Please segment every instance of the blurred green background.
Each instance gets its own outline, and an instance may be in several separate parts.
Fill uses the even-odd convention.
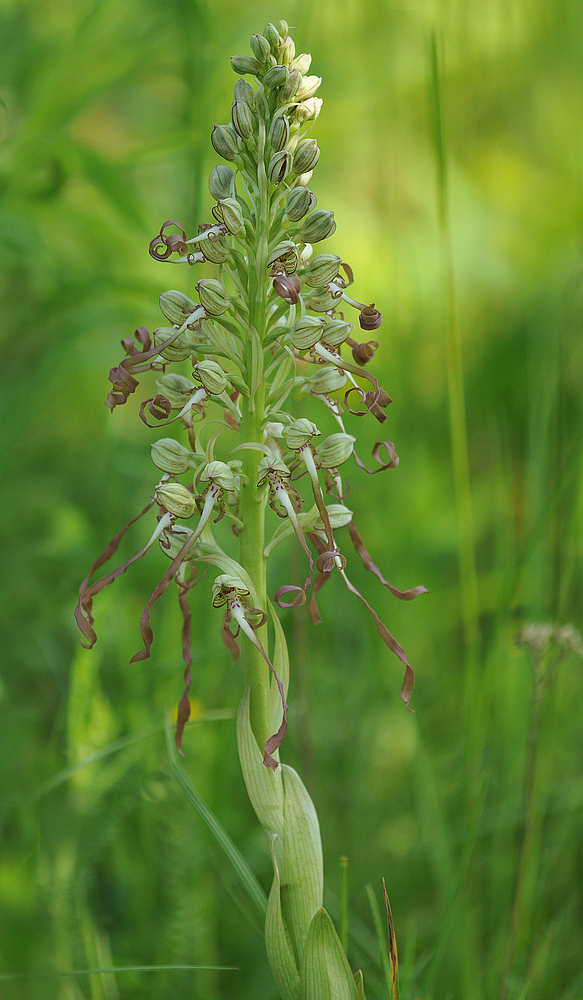
[[[339,227],[327,246],[355,268],[357,297],[376,303],[384,315],[375,367],[393,398],[383,430],[349,418],[364,457],[380,435],[395,441],[401,467],[372,478],[351,469],[349,503],[372,556],[394,585],[404,588],[424,583],[431,593],[403,605],[351,560],[351,575],[406,649],[418,675],[411,716],[399,700],[400,666],[382,644],[366,611],[335,579],[320,596],[324,623],[314,629],[302,609],[284,614],[294,673],[285,758],[303,774],[320,814],[327,876],[326,905],[336,919],[340,909],[340,856],[349,857],[349,958],[364,969],[368,1000],[387,997],[365,885],[387,880],[400,951],[402,1000],[498,999],[521,845],[527,770],[537,765],[529,801],[532,835],[522,869],[509,996],[574,1000],[581,997],[583,734],[581,660],[571,655],[546,688],[535,748],[531,723],[532,663],[514,639],[524,621],[582,624],[583,157],[583,9],[577,0],[456,0],[399,7],[362,0],[234,4],[221,0],[1,0],[0,7],[1,582],[0,799],[0,975],[150,965],[237,965],[240,971],[186,970],[0,979],[1,1000],[187,1000],[271,1000],[275,995],[261,935],[231,869],[174,778],[165,748],[163,717],[181,695],[179,617],[173,599],[158,609],[154,656],[143,664],[126,665],[139,644],[138,617],[166,562],[156,551],[96,600],[99,642],[91,654],[81,648],[73,619],[77,585],[107,541],[145,504],[157,477],[148,457],[152,433],[137,420],[137,399],[110,415],[104,406],[109,368],[121,359],[119,341],[139,326],[159,326],[158,293],[174,286],[190,294],[197,275],[151,261],[147,244],[167,218],[191,228],[209,217],[208,172],[217,160],[208,140],[213,123],[228,121],[234,77],[228,62],[268,20],[288,19],[299,51],[311,51],[325,105],[313,131],[323,151],[312,185],[321,207],[334,209]],[[242,689],[241,667],[229,665],[203,586],[194,592],[194,693],[202,721],[186,730],[184,772],[232,837],[266,891],[271,878],[268,850],[245,795],[237,760],[233,717]]]

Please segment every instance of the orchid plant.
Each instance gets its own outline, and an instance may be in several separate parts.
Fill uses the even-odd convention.
[[[150,333],[143,327],[122,343],[126,357],[110,371],[109,409],[124,404],[137,389],[139,373],[155,371],[158,393],[141,404],[140,417],[149,428],[173,426],[183,438],[163,437],[152,444],[151,456],[160,478],[143,510],[111,540],[80,587],[76,618],[88,648],[96,642],[92,613],[93,598],[157,543],[170,561],[144,609],[140,624],[143,643],[131,662],[149,658],[154,641],[150,608],[175,581],[183,622],[184,689],[177,710],[176,743],[181,753],[184,729],[190,715],[191,637],[190,589],[203,578],[200,567],[219,569],[210,597],[225,644],[235,660],[242,654],[246,683],[238,715],[238,742],[242,769],[251,803],[269,839],[274,875],[266,917],[266,947],[275,981],[283,1000],[329,997],[364,998],[362,973],[353,975],[331,919],[322,906],[323,882],[322,850],[315,808],[297,773],[279,760],[287,727],[289,658],[277,609],[305,604],[313,623],[321,621],[315,595],[336,574],[369,611],[384,642],[406,668],[400,694],[409,711],[415,676],[404,650],[346,574],[347,560],[335,537],[344,526],[361,561],[397,599],[409,600],[426,591],[424,586],[402,591],[389,584],[372,560],[344,500],[349,490],[339,470],[351,459],[370,475],[398,466],[392,441],[376,442],[371,470],[359,457],[344,422],[345,413],[384,422],[390,397],[367,367],[379,345],[375,340],[353,338],[352,309],[366,338],[382,324],[379,310],[350,296],[353,271],[339,256],[312,248],[335,232],[334,213],[317,207],[309,185],[321,150],[309,133],[321,110],[320,78],[309,74],[311,55],[296,52],[284,20],[251,37],[252,56],[236,55],[230,61],[237,76],[229,125],[215,125],[210,142],[223,161],[210,172],[213,223],[201,223],[193,236],[178,223],[167,220],[149,246],[154,260],[195,267],[208,261],[216,265],[216,276],[196,282],[197,299],[174,289],[159,296],[165,324]],[[270,599],[266,584],[267,560],[276,547],[292,536],[307,560],[304,581],[283,581]],[[90,583],[93,576],[116,552],[125,533],[142,516],[153,520],[149,541],[121,565]],[[313,420],[287,412],[289,397],[316,397],[335,421],[338,431],[324,438]],[[231,522],[234,554],[216,540],[212,524],[224,518]],[[282,520],[269,537],[265,536],[267,507]]]

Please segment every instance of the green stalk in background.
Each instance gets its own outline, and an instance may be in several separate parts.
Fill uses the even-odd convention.
[[[92,599],[157,542],[171,561],[140,619],[143,645],[131,661],[147,659],[153,645],[150,608],[175,579],[183,620],[184,690],[178,707],[176,742],[179,752],[190,712],[191,614],[187,597],[201,566],[219,569],[212,588],[212,605],[223,612],[221,635],[236,660],[242,650],[246,684],[238,715],[238,747],[250,801],[268,837],[275,872],[266,911],[266,949],[282,1000],[364,1000],[362,973],[353,974],[345,954],[346,915],[341,928],[342,943],[323,905],[323,862],[318,820],[313,804],[298,774],[278,758],[287,729],[289,654],[276,608],[305,604],[311,586],[308,610],[314,623],[320,620],[315,596],[336,569],[349,590],[369,609],[382,640],[406,667],[400,696],[408,708],[415,676],[403,649],[345,573],[347,562],[334,533],[345,526],[361,562],[397,597],[408,601],[426,590],[422,586],[401,592],[388,583],[370,558],[348,508],[342,502],[346,494],[339,468],[352,457],[360,468],[372,473],[398,465],[392,441],[378,441],[373,450],[374,469],[369,470],[354,450],[356,438],[344,428],[344,406],[353,416],[371,415],[383,424],[390,397],[366,367],[379,345],[373,340],[356,341],[344,313],[354,308],[366,337],[382,324],[379,310],[348,295],[352,269],[333,253],[313,253],[313,246],[335,232],[334,213],[318,208],[309,184],[321,150],[309,132],[320,112],[319,77],[309,74],[311,55],[296,52],[284,20],[251,38],[252,56],[238,55],[230,60],[237,75],[230,124],[214,126],[210,142],[226,163],[214,167],[209,178],[214,223],[202,223],[193,237],[179,223],[165,222],[149,247],[154,259],[193,266],[214,263],[218,272],[197,282],[198,301],[175,289],[161,294],[160,305],[167,325],[123,342],[127,357],[110,372],[109,408],[124,404],[137,387],[139,372],[157,371],[157,395],[141,404],[140,416],[149,427],[181,426],[185,443],[166,436],[152,444],[152,459],[162,476],[140,516],[155,516],[149,541],[133,557],[91,584],[90,578],[115,552],[129,525],[113,539],[82,584],[76,618],[89,647],[96,641],[92,615]],[[274,548],[293,535],[306,559],[304,582],[284,582],[270,598],[267,591],[267,561]],[[339,429],[322,440],[318,426],[308,417],[295,418],[283,408],[290,394],[318,399]],[[238,540],[237,559],[226,551],[211,526],[226,518]],[[267,506],[282,520],[266,539]],[[303,497],[292,482],[301,478]],[[392,991],[396,996],[396,965]]]

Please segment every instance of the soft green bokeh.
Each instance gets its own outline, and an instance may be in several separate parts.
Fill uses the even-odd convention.
[[[352,559],[349,574],[403,644],[418,674],[411,716],[399,700],[400,667],[383,646],[366,611],[335,578],[321,594],[322,625],[314,629],[302,609],[284,616],[292,652],[292,688],[285,758],[302,772],[318,809],[323,832],[329,912],[340,917],[341,854],[350,858],[349,958],[364,969],[368,1000],[386,996],[365,886],[386,879],[400,948],[403,1000],[497,999],[518,855],[531,689],[530,660],[513,640],[523,621],[572,622],[581,629],[583,532],[583,273],[581,246],[583,211],[583,17],[579,3],[487,0],[401,7],[358,0],[234,4],[221,0],[24,0],[0,2],[0,279],[2,508],[0,751],[2,841],[0,851],[0,973],[153,965],[239,965],[239,972],[184,971],[12,980],[0,984],[2,1000],[163,1000],[271,1000],[275,995],[260,933],[234,876],[174,779],[166,756],[162,720],[181,694],[180,619],[171,595],[157,611],[154,655],[143,664],[126,665],[139,644],[138,616],[166,563],[155,551],[95,601],[99,641],[91,654],[81,649],[72,615],[77,585],[102,547],[145,503],[157,479],[135,398],[111,416],[104,406],[108,369],[122,357],[119,342],[138,326],[159,326],[158,293],[175,286],[190,294],[200,273],[153,262],[146,250],[164,219],[179,219],[189,231],[211,211],[206,177],[217,159],[208,140],[213,123],[228,121],[234,77],[228,62],[268,20],[288,19],[299,50],[311,51],[325,104],[313,131],[323,152],[312,182],[320,207],[334,209],[339,227],[326,246],[354,267],[357,294],[384,312],[375,365],[393,399],[385,426],[349,419],[364,459],[380,435],[395,442],[401,466],[374,477],[351,469],[349,504],[374,560],[396,587],[426,584],[431,594],[400,604]],[[571,656],[546,692],[541,718],[534,837],[510,996],[574,1000],[581,995],[583,736],[581,661]],[[443,62],[441,95],[456,305],[462,348],[479,607],[479,642],[471,685],[459,566],[460,538],[469,525],[456,516],[446,346],[451,325],[433,120],[431,37]],[[234,717],[190,727],[185,734],[186,772],[267,889],[271,859],[245,795],[236,754]],[[230,666],[204,583],[192,595],[194,622],[193,694],[204,711],[235,712],[243,684],[239,666]],[[271,587],[301,575],[303,555],[291,547],[275,559]],[[73,766],[120,738],[140,736],[80,770]]]

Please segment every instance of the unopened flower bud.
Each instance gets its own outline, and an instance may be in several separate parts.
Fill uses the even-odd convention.
[[[284,36],[280,30],[280,34],[284,40],[279,48],[280,58],[285,65],[289,66],[295,56],[295,44],[290,35]]]
[[[291,344],[299,350],[308,350],[321,340],[324,329],[324,320],[318,317],[306,316],[299,319],[292,328],[290,335]]]
[[[204,481],[211,481],[222,488],[231,491],[235,491],[235,480],[231,469],[226,463],[216,460],[207,464],[200,477]]]
[[[258,34],[252,34],[250,41],[250,47],[259,63],[264,64],[270,54],[271,49],[269,41],[262,35]]]
[[[335,319],[327,322],[322,335],[322,341],[331,346],[336,347],[343,343],[348,337],[352,330],[352,324],[339,319]]]
[[[382,315],[375,307],[374,302],[372,304],[363,308],[360,313],[359,318],[359,322],[362,329],[369,330],[377,329],[381,325]]]
[[[227,601],[229,591],[234,591],[240,597],[248,596],[249,592],[244,583],[240,578],[225,574],[222,574],[215,579],[213,586],[213,598],[212,603],[214,607],[219,607],[224,606]]]
[[[216,200],[230,197],[233,191],[234,173],[226,164],[217,164],[211,171],[209,178],[209,189],[211,194]]]
[[[263,31],[263,35],[269,43],[272,53],[275,54],[278,49],[280,39],[280,35],[274,24],[268,23]]]
[[[346,373],[332,365],[324,365],[319,368],[315,374],[306,380],[306,390],[317,395],[326,395],[342,389],[346,383],[347,379]]]
[[[319,209],[309,214],[301,226],[298,236],[303,242],[316,243],[328,237],[334,233],[336,226],[333,211]]]
[[[293,172],[299,175],[313,169],[319,160],[320,154],[320,147],[315,139],[303,139],[298,144],[295,151],[293,159]]]
[[[321,98],[312,97],[298,104],[295,111],[296,121],[300,124],[306,121],[314,119],[315,120],[319,115],[323,102]]]
[[[321,433],[315,424],[306,418],[299,418],[291,423],[284,431],[284,435],[289,449],[295,451],[299,449],[309,442],[312,437],[321,435]]]
[[[261,73],[261,65],[257,58],[251,57],[244,55],[236,55],[231,58],[231,65],[234,71],[240,75],[250,74],[255,76]]]
[[[253,109],[255,102],[255,91],[248,81],[241,78],[236,83],[234,89],[234,97],[236,101],[242,101],[247,104]]]
[[[300,102],[304,101],[314,96],[322,81],[322,77],[312,76],[304,76],[300,85],[295,95],[296,100]]]
[[[316,199],[312,192],[306,187],[296,187],[291,190],[286,199],[285,212],[288,219],[293,222],[299,221],[316,205]]]
[[[181,335],[171,344],[159,353],[167,361],[175,362],[185,360],[191,356],[191,349],[183,335]],[[176,331],[175,327],[167,328],[164,327],[154,330],[152,335],[154,345],[160,345],[169,339]]]
[[[325,286],[337,277],[342,260],[338,255],[325,253],[319,254],[312,258],[305,272],[304,277],[308,285],[314,287]]]
[[[196,311],[199,307],[198,303],[194,302],[183,293],[176,290],[170,290],[160,295],[160,308],[163,314],[169,321],[177,326],[182,326],[188,317]]]
[[[219,199],[213,209],[213,215],[226,226],[229,232],[234,235],[240,232],[244,227],[242,208],[236,198],[230,197],[225,199]]]
[[[302,76],[299,70],[292,70],[285,84],[282,85],[279,92],[279,97],[282,102],[287,104],[293,100],[302,82]]]
[[[168,400],[173,409],[181,409],[196,390],[196,386],[188,379],[178,374],[170,373],[161,377],[156,383],[159,390]]]
[[[354,436],[343,433],[335,433],[326,438],[316,449],[318,463],[324,468],[335,468],[342,464],[349,458],[352,453],[354,443],[356,439]]]
[[[274,185],[278,185],[287,177],[291,170],[292,164],[292,156],[286,149],[273,154],[270,160],[267,171],[269,182]]]
[[[284,41],[288,38],[289,31],[289,27],[287,21],[283,19],[278,21],[276,28],[279,34]]]
[[[290,66],[290,70],[297,69],[303,75],[307,74],[311,64],[312,58],[311,54],[306,53],[302,53],[295,57]]]
[[[186,519],[192,516],[196,509],[196,502],[194,496],[186,487],[179,483],[173,483],[169,482],[158,486],[155,491],[155,497],[157,502],[167,509],[167,511],[177,517]]]
[[[254,115],[248,104],[242,101],[234,101],[231,110],[231,118],[233,127],[238,135],[245,140],[250,138],[253,134]]]
[[[231,125],[214,125],[211,135],[211,142],[216,152],[226,160],[233,161],[238,156],[239,152],[236,133]]]
[[[300,175],[295,179],[294,186],[300,186],[307,187],[313,175],[313,171],[308,171]]]
[[[230,298],[222,282],[217,279],[203,279],[197,283],[197,290],[200,298],[201,304],[209,315],[216,316],[222,315],[229,307],[230,303]]]
[[[353,516],[353,512],[341,504],[331,504],[326,507],[331,528],[336,530],[349,524]],[[325,527],[320,517],[316,517],[313,526],[315,530],[325,530]]]
[[[197,244],[206,260],[215,263],[222,263],[226,261],[229,255],[229,248],[227,244],[225,236],[222,235],[218,238],[213,238],[210,236],[202,240]]]
[[[205,359],[194,366],[193,372],[193,376],[199,380],[207,391],[212,395],[218,395],[225,391],[228,384],[228,380],[221,366],[216,362]]]
[[[263,79],[263,86],[267,89],[274,89],[283,85],[287,80],[289,76],[289,71],[286,66],[278,64],[278,65],[272,67],[268,70]]]
[[[269,254],[267,263],[269,268],[277,263],[282,265],[287,275],[292,275],[297,269],[299,261],[299,252],[295,243],[290,240],[285,240],[276,245],[271,254]]]
[[[289,137],[289,124],[287,118],[283,115],[278,115],[273,118],[269,132],[269,138],[272,149],[275,153],[281,151],[286,147]]]
[[[155,442],[151,446],[151,457],[154,464],[162,471],[174,475],[178,475],[187,471],[190,465],[191,452],[185,447],[173,438],[162,438]]]

